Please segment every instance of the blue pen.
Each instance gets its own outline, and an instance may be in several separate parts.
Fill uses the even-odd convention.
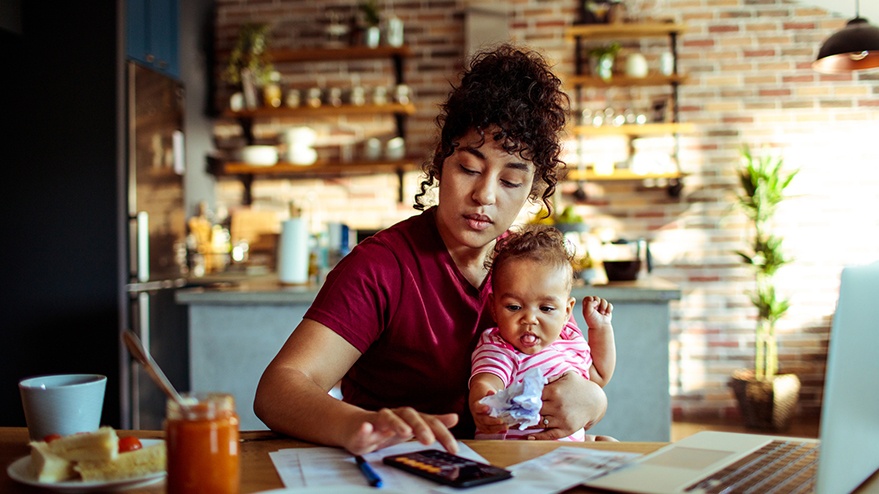
[[[383,482],[381,478],[377,474],[371,467],[367,461],[361,456],[357,455],[355,458],[357,464],[361,471],[367,479],[370,485],[374,487],[381,487]]]

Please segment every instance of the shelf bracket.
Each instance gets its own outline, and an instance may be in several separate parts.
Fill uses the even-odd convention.
[[[242,205],[246,206],[250,206],[253,202],[252,187],[254,179],[254,175],[239,175],[239,178],[243,186],[242,201]]]

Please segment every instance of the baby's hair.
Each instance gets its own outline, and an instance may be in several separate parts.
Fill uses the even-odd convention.
[[[560,267],[567,268],[569,273],[573,273],[574,252],[562,233],[554,227],[543,225],[526,225],[497,240],[492,255],[486,259],[485,264],[487,269],[497,270],[508,262],[515,260],[531,260],[547,266],[556,268]],[[574,279],[571,275],[571,284]]]

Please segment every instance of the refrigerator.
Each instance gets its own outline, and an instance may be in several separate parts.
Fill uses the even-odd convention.
[[[184,89],[179,81],[129,61],[126,68],[127,229],[127,250],[129,278],[125,288],[127,299],[119,330],[129,329],[135,332],[174,386],[181,392],[188,390],[188,315],[185,307],[175,303],[175,291],[186,285],[186,221],[183,180],[185,170],[183,125],[184,121]],[[142,429],[161,429],[165,414],[165,395],[124,348],[120,352],[120,406],[123,428]]]

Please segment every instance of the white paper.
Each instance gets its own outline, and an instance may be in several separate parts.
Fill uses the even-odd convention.
[[[283,449],[269,454],[284,485],[288,488],[324,486],[368,486],[368,482],[360,470],[351,454],[339,448],[321,447]],[[383,489],[405,492],[427,492],[437,487],[439,484],[383,464],[382,458],[389,455],[400,454],[428,449],[444,449],[439,443],[427,446],[417,442],[406,442],[371,453],[362,456],[383,480]],[[466,445],[459,442],[459,456],[482,462],[487,461]]]
[[[547,454],[509,467],[513,474],[513,479],[467,489],[467,494],[550,494],[564,490],[623,465],[641,454],[562,446]],[[317,447],[284,449],[269,454],[282,481],[287,488],[323,486],[367,486],[367,482],[350,454],[339,448]],[[407,442],[377,451],[363,456],[383,480],[383,488],[394,491],[407,492],[431,492],[444,494],[461,493],[460,489],[444,486],[382,464],[382,458],[389,455],[406,453],[430,448],[442,449],[438,442],[428,447],[416,442]],[[488,462],[465,444],[459,442],[458,455],[482,462]]]
[[[563,446],[536,458],[508,467],[513,474],[513,479],[466,489],[468,494],[549,494],[564,491],[589,479],[606,473],[627,463],[641,455],[637,453],[620,452],[567,446]],[[461,490],[443,486],[432,491],[443,494],[460,493]]]

